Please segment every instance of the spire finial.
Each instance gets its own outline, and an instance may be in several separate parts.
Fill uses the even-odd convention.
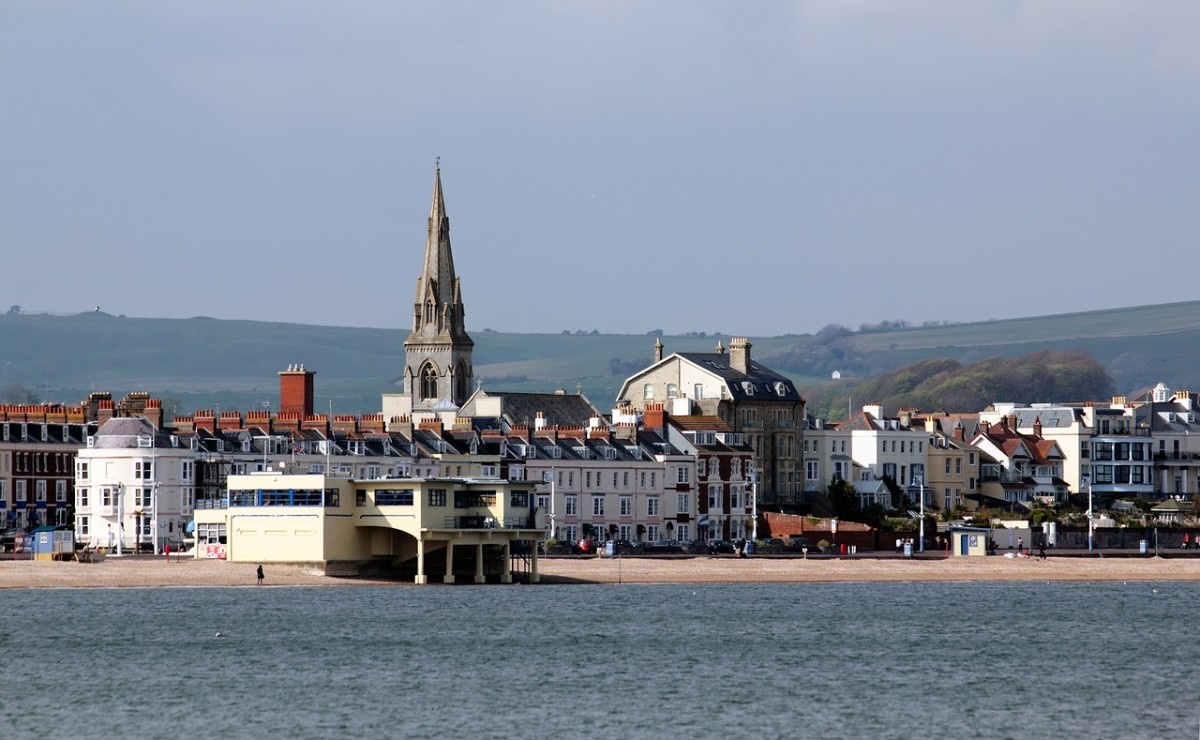
[[[439,170],[440,172],[440,156],[439,156],[435,158],[435,169]]]

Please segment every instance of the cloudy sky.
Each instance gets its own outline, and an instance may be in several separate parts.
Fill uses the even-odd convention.
[[[642,333],[653,329],[771,335],[891,319],[968,321],[1196,299],[1194,272],[1200,209],[1200,2],[985,1],[639,2],[76,2],[0,0],[0,306],[65,314],[94,309],[143,317],[211,317],[405,329],[408,325],[438,156],[471,331]]]

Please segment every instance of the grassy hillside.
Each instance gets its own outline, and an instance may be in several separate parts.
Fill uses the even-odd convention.
[[[76,403],[93,390],[120,394],[140,389],[164,398],[182,413],[200,408],[252,409],[278,403],[278,371],[299,362],[316,371],[317,405],[341,413],[378,411],[380,394],[397,390],[407,330],[349,328],[198,318],[179,320],[116,317],[99,312],[68,316],[0,314],[0,392],[20,386],[49,401]],[[872,332],[752,338],[754,356],[794,379],[801,388],[817,388],[835,368],[849,376],[872,377],[921,360],[949,358],[968,365],[993,356],[1012,357],[1049,349],[1080,349],[1093,355],[1111,375],[1118,393],[1164,381],[1175,387],[1200,387],[1200,301],[1043,317]],[[625,377],[651,362],[655,337],[644,335],[555,334],[512,334],[473,330],[476,378],[488,389],[521,391],[582,390],[597,405],[606,410]],[[661,337],[667,351],[711,351],[719,340],[728,345],[730,336]]]

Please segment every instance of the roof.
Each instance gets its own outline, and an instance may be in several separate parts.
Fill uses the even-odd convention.
[[[790,379],[752,360],[747,374],[730,367],[730,354],[724,352],[700,353],[687,352],[672,355],[720,378],[725,381],[731,397],[738,401],[751,399],[802,402],[803,399]]]
[[[582,394],[551,393],[514,393],[503,392],[486,394],[501,401],[501,418],[510,425],[526,425],[533,429],[540,412],[546,425],[557,427],[586,426],[592,417],[602,416],[599,410]]]
[[[160,434],[152,422],[143,417],[117,417],[109,420],[102,425],[94,436],[92,447],[106,449],[127,449],[143,447],[160,449],[174,447],[167,435]]]

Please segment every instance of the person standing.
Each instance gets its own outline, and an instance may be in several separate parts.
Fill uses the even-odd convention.
[[[261,586],[264,580],[264,573],[263,568],[261,564],[259,564],[256,571],[257,579],[257,584]]]

